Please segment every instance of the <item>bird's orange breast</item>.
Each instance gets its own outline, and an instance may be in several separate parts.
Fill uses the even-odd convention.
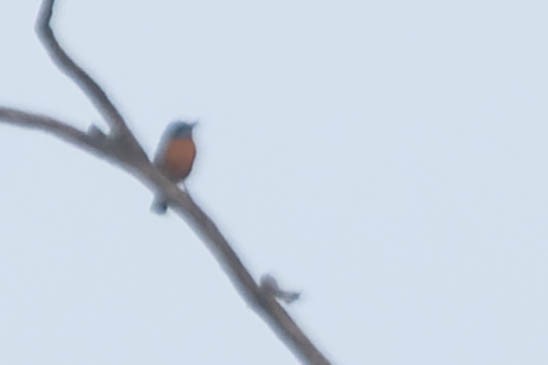
[[[162,163],[162,168],[167,176],[174,181],[178,182],[186,178],[190,174],[196,154],[196,148],[194,142],[189,138],[185,139],[176,139],[169,141],[169,142],[164,153],[164,157]]]

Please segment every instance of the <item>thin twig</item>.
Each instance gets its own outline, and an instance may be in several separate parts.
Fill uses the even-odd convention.
[[[44,0],[36,24],[36,30],[39,37],[54,63],[58,66],[60,70],[75,81],[78,85],[86,94],[106,120],[116,132],[121,131],[131,134],[122,116],[110,100],[104,90],[90,77],[88,73],[75,63],[72,59],[63,49],[57,40],[50,25],[50,23],[53,13],[54,0]]]
[[[27,112],[12,108],[0,107],[0,119],[10,123],[24,128],[28,128],[40,130],[50,133],[64,140],[80,147],[85,148],[94,152],[104,153],[103,145],[96,139],[68,124],[57,119],[44,115]]]

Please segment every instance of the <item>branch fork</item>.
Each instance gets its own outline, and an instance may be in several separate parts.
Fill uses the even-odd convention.
[[[46,115],[0,106],[0,120],[16,126],[44,131],[78,147],[88,151],[123,168],[150,188],[156,194],[160,194],[170,201],[170,206],[191,225],[215,257],[245,301],[260,315],[277,335],[302,362],[307,364],[322,365],[331,364],[315,346],[278,302],[279,299],[289,303],[299,298],[299,293],[280,289],[275,279],[269,275],[264,275],[259,286],[255,281],[236,253],[211,219],[194,201],[187,191],[182,190],[163,175],[152,163],[128,126],[126,121],[97,82],[66,53],[56,38],[50,24],[53,14],[55,0],[44,0],[36,23],[36,30],[39,38],[53,61],[61,71],[75,82],[104,118],[110,129],[107,134],[93,124],[86,132],[76,128],[69,123]]]

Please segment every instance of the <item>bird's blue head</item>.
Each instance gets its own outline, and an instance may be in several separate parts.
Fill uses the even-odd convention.
[[[171,138],[190,138],[192,135],[193,128],[196,126],[197,122],[176,121],[171,123],[168,129],[169,132],[168,132]]]

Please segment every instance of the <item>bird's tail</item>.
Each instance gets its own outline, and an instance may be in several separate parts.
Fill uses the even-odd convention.
[[[168,202],[165,200],[160,198],[156,198],[153,202],[151,208],[151,210],[160,215],[166,213],[168,206]]]

